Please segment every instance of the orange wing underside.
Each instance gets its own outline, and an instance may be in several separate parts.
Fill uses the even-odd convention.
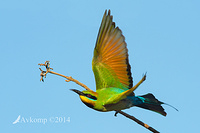
[[[123,85],[122,86],[128,89],[132,87],[132,80],[129,62],[128,61],[128,51],[126,47],[125,39],[121,31],[118,27],[115,27],[115,23],[113,22],[112,21],[112,16],[110,16],[110,10],[106,16],[107,11],[106,11],[103,18],[99,32],[96,45],[95,48],[93,62],[93,68],[99,65],[99,63],[101,64],[105,64],[106,68],[111,71],[111,76],[117,79],[115,80],[119,82]],[[108,87],[117,87],[119,86],[105,86]],[[98,80],[95,75],[96,83],[97,81]],[[106,83],[106,85],[108,85],[111,83]],[[112,82],[110,81],[105,81],[108,82]],[[95,72],[93,73],[96,75]],[[99,73],[101,73],[100,70]],[[103,78],[105,77],[100,77]]]

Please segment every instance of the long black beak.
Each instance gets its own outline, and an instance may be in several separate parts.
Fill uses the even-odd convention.
[[[79,95],[84,95],[84,93],[78,90],[74,89],[69,89],[72,91],[73,91]]]

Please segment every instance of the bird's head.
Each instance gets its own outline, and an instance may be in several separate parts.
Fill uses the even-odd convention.
[[[85,90],[81,92],[81,91],[74,89],[70,89],[75,92],[79,95],[82,102],[87,106],[91,108],[94,108],[95,104],[96,103],[98,94],[96,92],[92,91]]]

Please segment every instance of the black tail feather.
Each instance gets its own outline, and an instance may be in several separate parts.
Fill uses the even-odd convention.
[[[145,98],[144,103],[136,105],[138,107],[139,107],[150,110],[157,112],[163,115],[164,116],[168,115],[167,114],[164,110],[164,108],[160,105],[165,103],[161,102],[155,98],[153,94],[149,93],[147,94],[142,96],[138,96],[144,98],[144,100]]]

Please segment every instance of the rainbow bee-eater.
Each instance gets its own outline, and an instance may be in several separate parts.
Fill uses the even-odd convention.
[[[82,102],[89,107],[95,110],[104,112],[109,111],[119,111],[135,106],[150,110],[161,114],[166,117],[166,113],[161,105],[161,104],[165,104],[164,103],[156,99],[153,94],[148,93],[148,94],[140,96],[135,96],[134,91],[146,78],[146,73],[143,77],[134,87],[133,84],[133,80],[131,74],[131,68],[129,63],[127,45],[124,37],[121,30],[117,27],[116,27],[114,21],[113,23],[113,18],[110,14],[110,9],[107,13],[107,9],[103,16],[103,17],[98,34],[94,50],[94,54],[92,62],[92,69],[94,73],[96,84],[96,92],[91,90],[86,90],[82,91],[70,89],[75,92],[79,95]]]

